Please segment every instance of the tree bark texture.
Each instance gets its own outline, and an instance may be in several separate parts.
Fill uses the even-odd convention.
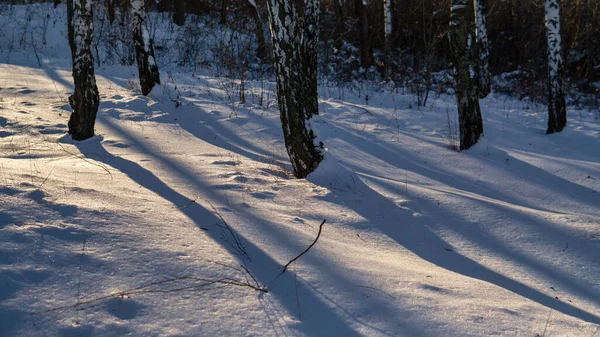
[[[389,76],[391,72],[390,65],[391,52],[393,32],[392,7],[392,0],[383,0],[384,26],[384,63],[386,76]]]
[[[563,78],[562,41],[560,33],[560,0],[546,0],[546,23],[548,50],[548,68],[549,72],[548,93],[548,109],[549,115],[547,133],[549,134],[561,131],[566,125],[567,121],[566,104],[563,89]]]
[[[475,29],[472,20],[469,20],[467,8],[468,0],[452,0],[451,15],[451,20],[449,33],[451,52],[451,57],[454,67],[454,88],[457,100],[459,120],[460,140],[460,150],[466,150],[476,143],[483,132],[483,125],[479,102],[479,92],[478,88],[476,59],[477,57],[477,46],[474,35]]]
[[[70,134],[74,140],[83,140],[94,136],[94,126],[99,104],[99,95],[95,80],[94,65],[92,50],[93,24],[92,0],[67,0],[68,6],[72,9],[69,22],[69,34],[72,51],[73,61],[73,75],[75,88],[74,93],[69,100],[73,109],[68,125]]]
[[[306,0],[302,9],[303,19],[299,17],[295,2],[284,0],[268,0],[271,35],[273,44],[274,67],[276,74],[278,103],[286,147],[296,178],[303,178],[316,169],[323,157],[321,151],[322,145],[316,137],[311,125],[312,117],[318,113],[317,72],[317,57],[316,53],[319,33],[318,25],[320,4],[318,0]]]
[[[480,98],[483,98],[489,95],[491,91],[491,75],[489,69],[489,42],[487,32],[486,8],[483,0],[474,0],[474,8],[476,24],[476,31],[478,54],[478,68],[479,90]]]
[[[145,24],[145,13],[143,0],[131,0],[132,14],[132,30],[136,53],[136,58],[138,66],[139,77],[141,90],[144,96],[148,95],[156,84],[160,84],[160,77],[158,68],[155,60],[153,47],[148,30]]]
[[[392,0],[383,0],[383,4],[384,22],[385,20],[384,28],[385,48],[388,50],[391,42],[391,38],[393,34],[393,21]]]

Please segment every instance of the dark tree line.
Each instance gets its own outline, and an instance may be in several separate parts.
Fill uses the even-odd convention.
[[[383,60],[373,56],[378,51],[384,51],[387,44],[392,51],[404,51],[427,61],[433,70],[447,69],[450,57],[449,43],[447,37],[451,12],[450,0],[368,0],[365,7],[362,0],[321,0],[321,26],[320,41],[324,43],[330,42],[338,48],[343,40],[360,47],[361,62],[363,66],[376,66]],[[520,70],[537,80],[544,80],[546,72],[547,60],[546,54],[545,0],[478,0],[487,19],[486,23],[489,40],[489,68],[492,74],[497,74]],[[578,82],[600,81],[600,0],[561,0],[561,33],[563,40],[564,69],[566,78]],[[193,0],[144,0],[146,9],[172,12],[175,23],[184,23],[186,14],[206,15],[213,13],[218,15],[218,22],[235,21],[241,18],[254,16],[252,3],[256,4],[261,22],[266,26],[268,11],[267,0]],[[386,5],[390,6],[391,28],[390,37],[386,39]],[[114,3],[113,7],[128,8],[130,0],[105,0],[105,3]],[[397,72],[403,71],[398,67]]]

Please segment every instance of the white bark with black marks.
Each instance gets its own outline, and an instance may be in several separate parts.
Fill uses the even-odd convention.
[[[560,0],[546,0],[546,23],[548,52],[548,108],[549,116],[547,134],[559,132],[566,126],[567,120],[566,105],[563,88],[563,71],[562,48],[562,41],[560,33]]]
[[[479,102],[479,84],[477,78],[477,44],[475,40],[475,30],[474,23],[469,18],[467,10],[467,4],[469,0],[452,0],[450,29],[449,34],[451,53],[451,58],[454,68],[454,88],[458,107],[460,138],[460,150],[468,149],[476,143],[483,132],[483,125]]]
[[[384,18],[385,22],[384,31],[386,42],[391,38],[393,32],[392,9],[392,0],[383,0],[384,10]]]
[[[389,76],[391,72],[390,66],[391,51],[391,47],[393,30],[392,11],[392,0],[383,0],[384,27],[384,61],[385,75]]]
[[[68,0],[69,20],[69,40],[72,51],[73,70],[74,86],[75,86],[74,93],[69,99],[73,110],[68,124],[69,132],[74,140],[83,140],[94,136],[94,129],[96,116],[99,104],[99,95],[95,77],[94,62],[92,51],[93,21],[92,0]]]
[[[318,114],[317,69],[317,48],[319,32],[319,18],[320,4],[319,0],[305,0],[303,9],[304,16],[301,20],[298,16],[297,2],[285,0],[268,0],[271,35],[273,47],[274,66],[276,74],[278,103],[286,147],[296,177],[303,178],[316,169],[323,157],[321,152],[322,144],[317,138],[311,124],[313,116]]]

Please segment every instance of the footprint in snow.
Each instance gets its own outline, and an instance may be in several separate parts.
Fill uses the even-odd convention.
[[[130,320],[136,318],[139,314],[143,306],[135,300],[126,298],[112,298],[107,301],[106,309],[109,313],[114,316],[122,320]]]

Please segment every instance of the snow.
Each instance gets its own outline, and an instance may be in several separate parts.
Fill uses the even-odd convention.
[[[250,5],[256,9],[257,7],[257,6],[254,0],[246,0]]]
[[[593,336],[600,333],[600,161],[600,125],[593,112],[569,107],[569,126],[561,133],[545,136],[546,108],[493,93],[481,102],[486,136],[469,151],[457,152],[448,148],[455,131],[456,107],[453,95],[434,96],[428,106],[415,110],[414,97],[402,90],[381,92],[368,89],[369,105],[365,105],[364,95],[347,88],[340,100],[336,88],[320,87],[320,117],[313,122],[326,149],[322,165],[304,181],[292,178],[282,135],[272,79],[266,81],[267,103],[258,105],[259,82],[247,81],[247,104],[233,102],[221,81],[208,69],[194,74],[171,68],[172,79],[145,97],[135,88],[136,67],[102,66],[96,72],[101,98],[95,137],[78,143],[65,134],[70,111],[67,98],[72,89],[69,53],[51,53],[66,45],[65,36],[48,31],[48,44],[40,49],[41,68],[35,57],[12,57],[18,64],[0,63],[0,336],[536,336]],[[312,243],[323,219],[327,220],[317,244],[279,277],[282,267]],[[172,101],[176,92],[181,96],[179,109]],[[7,60],[7,50],[1,50],[0,60]]]

